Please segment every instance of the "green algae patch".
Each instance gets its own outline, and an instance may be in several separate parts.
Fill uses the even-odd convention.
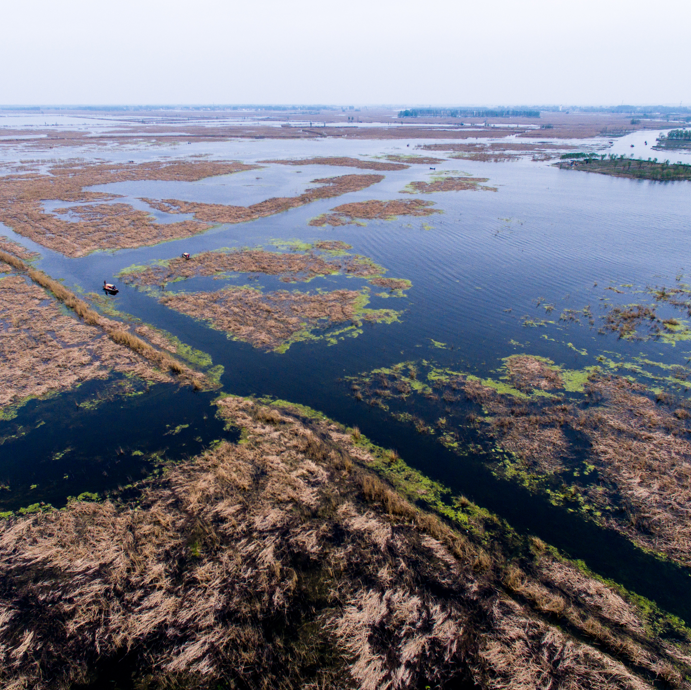
[[[577,393],[582,393],[585,386],[592,377],[600,372],[601,368],[597,366],[591,366],[580,370],[562,369],[561,373],[564,383],[564,390],[568,392]]]
[[[531,395],[523,392],[513,387],[508,383],[501,380],[490,378],[483,378],[473,375],[466,375],[467,381],[474,381],[479,383],[486,388],[491,389],[500,395],[506,395],[517,398],[527,400],[531,400]],[[540,395],[546,397],[553,397],[543,391],[537,391],[532,395]]]
[[[443,342],[437,341],[435,340],[430,338],[430,343],[431,341],[432,346],[438,349],[448,349],[448,344]]]
[[[269,244],[279,249],[297,252],[308,252],[314,248],[314,244],[297,239],[273,239],[268,241]]]

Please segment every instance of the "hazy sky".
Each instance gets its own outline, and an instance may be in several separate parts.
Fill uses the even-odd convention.
[[[0,104],[328,103],[352,104],[679,104],[691,105],[689,38],[691,0],[667,0],[658,6],[637,0],[294,0],[4,0],[1,18],[0,60]]]

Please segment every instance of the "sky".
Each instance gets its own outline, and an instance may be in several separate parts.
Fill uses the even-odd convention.
[[[4,0],[1,17],[0,64],[0,105],[151,104],[523,105],[534,104],[602,105],[643,104],[691,105],[691,88],[688,28],[691,24],[691,0],[666,0],[660,7],[636,0],[282,0]]]

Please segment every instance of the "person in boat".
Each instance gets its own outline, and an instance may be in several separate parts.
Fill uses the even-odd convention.
[[[186,252],[182,254],[182,258],[189,260],[190,258],[190,254]]]
[[[107,283],[104,279],[104,282],[103,289],[107,291],[116,291],[117,289],[115,285]]]

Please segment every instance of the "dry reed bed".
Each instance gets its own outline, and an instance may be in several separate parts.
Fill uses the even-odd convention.
[[[553,366],[551,361],[528,355],[516,355],[506,358],[505,363],[507,374],[513,386],[519,390],[527,392],[537,389],[542,390],[551,390],[557,388],[563,388],[564,384],[561,372]]]
[[[496,192],[498,188],[480,184],[488,181],[488,178],[461,177],[447,176],[436,179],[433,178],[431,182],[419,181],[414,181],[408,184],[402,193],[425,193],[455,191],[464,191],[469,190],[476,191],[480,190],[485,191],[492,191]]]
[[[23,276],[9,276],[0,281],[0,408],[17,403],[29,397],[40,397],[52,391],[65,391],[88,380],[108,378],[113,371],[134,374],[146,380],[155,381],[169,380],[167,376],[153,368],[147,360],[108,338],[101,329],[81,322],[61,311],[56,303],[38,286],[27,283]]]
[[[310,189],[295,197],[284,197],[272,198],[247,207],[182,201],[173,199],[162,200],[144,199],[149,205],[158,210],[172,214],[194,214],[196,220],[208,223],[240,223],[272,215],[308,204],[319,199],[333,198],[348,193],[362,190],[385,179],[383,175],[352,174],[331,178],[324,178],[312,180],[322,186]]]
[[[227,398],[219,402],[221,415],[244,429],[243,445],[223,444],[142,487],[138,506],[115,503],[73,503],[62,511],[11,519],[0,525],[0,678],[7,689],[63,690],[79,682],[97,681],[98,663],[126,656],[132,675],[157,687],[214,688],[220,683],[243,688],[404,689],[431,686],[518,690],[546,687],[637,690],[653,686],[602,651],[575,640],[550,623],[534,604],[514,601],[502,593],[493,569],[477,569],[478,548],[434,517],[418,510],[361,467],[375,458],[340,427],[326,420],[308,421],[289,409],[265,407],[244,399]],[[675,687],[688,687],[656,641],[633,641],[643,628],[637,612],[612,590],[544,556],[539,562],[540,581],[508,569],[507,588],[558,586],[567,601],[601,625],[618,626],[617,639],[640,651],[640,666],[651,675],[662,668]],[[608,639],[595,637],[601,647],[608,649]],[[669,644],[671,654],[681,655],[679,648]]]
[[[140,271],[124,272],[120,275],[124,282],[141,286],[164,286],[173,281],[200,276],[208,277],[225,273],[251,273],[278,276],[285,282],[308,281],[316,277],[340,274],[363,278],[367,278],[381,274],[385,270],[361,256],[347,255],[327,257],[313,250],[302,252],[271,252],[260,249],[240,249],[227,251],[210,251],[197,254],[189,259],[177,258],[148,267]],[[341,249],[342,244],[333,244],[337,249]],[[327,245],[321,244],[320,250]]]
[[[49,174],[9,175],[4,177],[0,186],[0,220],[18,233],[42,245],[71,257],[78,257],[99,249],[115,249],[148,245],[171,239],[187,237],[202,232],[211,226],[207,224],[191,221],[167,224],[154,223],[150,215],[127,204],[97,203],[116,200],[119,196],[101,192],[85,191],[86,187],[118,182],[148,180],[179,181],[195,181],[209,177],[252,169],[257,167],[236,162],[219,162],[200,160],[171,161],[137,164],[89,164],[81,162],[70,162],[52,167]],[[69,209],[82,218],[81,222],[68,221],[44,211],[42,201],[57,200],[68,202],[84,202],[92,205]]]
[[[5,236],[0,236],[0,251],[13,255],[25,261],[31,261],[40,258],[40,254],[36,252],[27,249],[18,243],[10,240]]]
[[[580,409],[560,395],[541,403],[520,400],[510,395],[502,395],[476,381],[468,381],[463,388],[469,397],[483,406],[489,417],[489,429],[502,448],[516,454],[526,465],[527,469],[546,476],[563,470],[563,459],[573,454],[574,450],[564,431],[569,428],[580,432],[589,445],[587,460],[597,468],[600,480],[597,486],[574,486],[573,490],[584,495],[590,503],[602,512],[601,520],[610,527],[625,534],[638,545],[664,555],[686,566],[691,566],[691,443],[683,414],[663,403],[652,401],[644,388],[621,377],[593,376],[586,389],[587,401]],[[558,387],[558,371],[549,382],[551,391]]]
[[[159,300],[163,305],[190,316],[207,321],[214,327],[256,347],[269,350],[278,350],[296,340],[313,338],[312,331],[324,329],[341,324],[359,326],[364,322],[390,321],[397,314],[391,310],[363,310],[363,292],[343,289],[320,293],[304,293],[297,291],[277,291],[266,293],[247,287],[228,287],[219,291],[167,295]]]
[[[483,143],[463,143],[429,144],[422,145],[420,148],[431,151],[440,151],[472,154],[476,153],[480,154],[497,155],[505,154],[512,155],[517,155],[529,153],[540,153],[561,151],[573,149],[577,147],[551,143],[546,142],[534,143],[519,141],[499,141],[501,142]]]
[[[503,162],[516,160],[528,154],[532,154],[532,160],[549,160],[557,156],[557,152],[574,149],[576,147],[544,142],[536,143],[509,141],[486,143],[463,143],[433,144],[423,145],[421,148],[433,151],[445,151],[454,152],[451,158],[463,159],[484,162]]]
[[[365,161],[350,157],[313,157],[315,158],[288,160],[273,160],[259,161],[263,164],[277,164],[294,166],[311,165],[321,165],[343,167],[347,167],[370,170],[381,171],[395,171],[409,168],[408,161],[394,162],[388,163],[377,161]]]
[[[519,458],[527,471],[545,476],[553,475],[564,470],[563,459],[570,454],[570,443],[564,431],[565,424],[569,421],[571,408],[562,401],[558,404],[548,404],[537,407],[527,401],[519,400],[509,395],[503,395],[475,380],[468,380],[463,383],[463,391],[469,399],[481,405],[488,416],[488,430],[490,434],[504,450],[514,454]]]
[[[620,503],[627,516],[622,520],[609,519],[613,526],[626,532],[633,540],[649,549],[662,553],[687,566],[691,565],[691,445],[686,420],[689,416],[686,410],[651,400],[643,387],[619,377],[602,377],[591,382],[587,390],[588,395],[600,402],[595,406],[587,407],[578,417],[577,426],[588,438],[592,446],[592,457],[601,475],[615,485],[620,495]],[[594,491],[591,500],[602,505],[606,504],[608,497]]]
[[[684,414],[664,403],[651,400],[645,388],[620,377],[593,376],[586,389],[587,401],[583,407],[574,406],[560,394],[541,403],[521,400],[509,395],[502,395],[476,381],[469,381],[464,384],[465,393],[484,408],[489,417],[489,429],[502,448],[518,455],[529,470],[545,475],[557,473],[563,469],[562,459],[573,454],[574,450],[564,431],[569,428],[580,432],[589,445],[587,460],[597,468],[600,480],[597,486],[575,486],[573,490],[581,494],[602,513],[601,520],[610,527],[625,534],[638,545],[669,557],[686,566],[691,565],[691,521],[688,514],[691,501],[691,444]],[[556,369],[551,377],[543,378],[536,388],[553,391],[559,387],[560,374]]]
[[[411,155],[388,155],[384,157],[389,161],[404,163],[411,165],[419,164],[424,165],[435,165],[444,162],[444,159],[429,156]]]
[[[441,212],[432,208],[434,202],[415,200],[397,200],[387,201],[371,200],[363,202],[355,202],[338,206],[329,213],[317,217],[309,221],[310,226],[322,227],[326,225],[335,226],[357,223],[358,220],[371,220],[375,219],[392,220],[399,216],[428,216]]]
[[[592,373],[585,387],[585,395],[575,399],[566,393],[563,372],[550,361],[523,354],[505,359],[505,380],[499,386],[459,373],[429,379],[429,386],[421,386],[425,377],[414,368],[394,367],[385,373],[357,379],[352,383],[353,397],[388,410],[393,401],[404,404],[405,413],[396,413],[398,418],[414,425],[421,433],[433,434],[452,447],[467,441],[445,423],[435,426],[415,415],[416,392],[439,405],[441,415],[463,415],[463,419],[507,454],[511,465],[509,475],[540,491],[546,484],[553,490],[552,498],[584,511],[600,523],[618,531],[638,545],[668,557],[685,566],[691,566],[691,441],[689,437],[689,406],[669,396],[651,394],[646,388],[621,377]],[[597,469],[597,484],[562,473],[583,461]],[[480,406],[484,416],[457,410],[454,404],[470,400]]]
[[[36,285],[29,284],[22,275],[6,277],[0,283],[0,337],[2,341],[0,356],[3,365],[0,375],[3,385],[0,389],[0,405],[11,405],[29,397],[38,397],[52,391],[63,391],[89,379],[106,377],[113,371],[134,374],[146,380],[155,381],[169,380],[168,374],[175,374],[180,382],[201,388],[208,384],[206,377],[190,369],[169,354],[156,349],[129,331],[124,324],[101,316],[61,284],[40,271],[29,267],[16,257],[0,250],[0,261],[27,275]],[[83,323],[63,313],[55,302],[38,285],[42,287],[73,312]]]

